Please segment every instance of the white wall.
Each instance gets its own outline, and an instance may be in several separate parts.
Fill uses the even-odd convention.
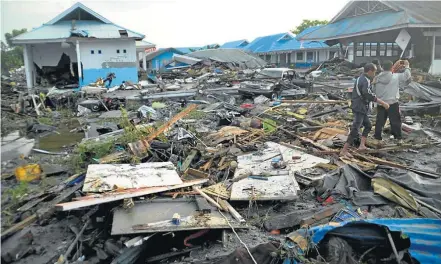
[[[70,45],[67,43],[62,44],[60,43],[47,43],[45,44],[33,44],[31,47],[32,58],[33,62],[37,64],[40,68],[43,66],[57,66],[58,62],[59,62],[62,55],[64,53],[70,57],[71,62],[77,62],[77,58],[75,48],[75,46]]]
[[[131,39],[126,40],[100,40],[88,42],[80,42],[80,46],[81,60],[83,65],[83,69],[96,69],[103,68],[103,63],[106,68],[113,68],[112,63],[117,62],[127,62],[136,63],[136,45],[135,40]],[[94,54],[90,54],[93,49]],[[118,49],[120,53],[116,53]],[[126,53],[123,51],[126,50]],[[101,51],[101,54],[98,52]]]

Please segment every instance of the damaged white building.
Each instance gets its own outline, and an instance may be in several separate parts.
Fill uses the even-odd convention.
[[[14,44],[23,45],[25,69],[28,88],[32,88],[35,84],[41,84],[45,83],[78,86],[85,85],[95,81],[99,78],[104,78],[113,72],[115,76],[111,85],[118,85],[125,81],[138,82],[138,58],[136,42],[143,39],[144,35],[117,25],[79,2],[43,25],[12,39]]]

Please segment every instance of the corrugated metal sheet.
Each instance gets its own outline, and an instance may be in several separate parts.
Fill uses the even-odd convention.
[[[326,40],[337,39],[340,37],[347,37],[365,34],[374,31],[386,30],[390,27],[409,24],[441,24],[441,1],[380,1],[396,10],[391,10],[340,19],[339,16],[335,18],[336,22],[327,25],[319,29],[300,38],[306,40]],[[357,4],[358,0],[344,8],[351,8],[352,4]],[[345,16],[344,11],[341,16]]]
[[[194,52],[187,54],[187,56],[193,57],[201,59],[210,59],[215,61],[222,62],[241,64],[246,66],[246,68],[259,68],[264,66],[268,63],[256,56],[251,55],[239,49],[209,49],[207,50],[202,50]]]
[[[244,47],[249,44],[247,40],[243,39],[241,40],[233,41],[224,43],[220,48],[239,48],[239,49]]]
[[[179,51],[183,54],[187,54],[199,49],[201,49],[201,47],[177,47],[179,48],[174,48]]]
[[[297,50],[306,49],[317,49],[329,47],[328,45],[322,42],[318,42],[300,41],[295,37],[287,40],[281,38],[290,33],[281,33],[257,38],[245,47],[244,49],[255,53],[265,53],[281,51]],[[306,29],[297,35],[297,37],[305,35],[311,32],[314,32],[322,26],[314,26]]]
[[[431,219],[417,218],[415,219],[369,219],[358,222],[364,222],[387,226],[392,231],[400,231],[408,236],[411,242],[410,250],[409,250],[412,256],[423,264],[428,264],[439,263],[441,256],[441,220],[437,219]],[[312,240],[316,245],[321,241],[328,232],[338,227],[343,226],[349,223],[358,223],[356,222],[345,222],[341,223],[332,223],[332,225],[325,225],[313,227],[309,231],[312,236]]]
[[[347,36],[356,35],[365,32],[373,31],[408,23],[408,18],[404,12],[389,11],[385,11],[361,16],[346,18],[331,24],[326,25],[299,38],[305,40],[323,40],[336,39],[340,36]]]
[[[44,25],[35,29],[31,31],[20,35],[14,38],[15,41],[30,40],[60,39],[70,38],[71,34],[71,21],[62,21],[58,23],[53,25]],[[76,29],[88,32],[89,38],[112,39],[117,38],[121,38],[119,30],[127,30],[124,28],[120,27],[113,24],[105,24],[101,22],[97,21],[76,21]],[[144,38],[144,35],[141,35],[127,29],[128,37],[131,38]]]

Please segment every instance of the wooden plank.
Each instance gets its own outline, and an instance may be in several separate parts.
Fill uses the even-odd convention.
[[[196,150],[192,150],[185,160],[180,169],[181,172],[184,172],[188,168],[195,157],[197,155],[198,151]]]
[[[89,164],[83,188],[83,192],[98,192],[111,191],[115,189],[128,189],[150,187],[165,186],[182,184],[182,181],[179,176],[173,163],[169,162],[151,162],[147,163],[142,163],[134,165],[128,164]]]
[[[188,181],[178,185],[159,187],[155,187],[135,189],[123,190],[117,192],[103,193],[105,194],[86,196],[81,198],[76,201],[64,203],[57,204],[56,208],[63,211],[71,210],[90,206],[94,205],[107,203],[124,199],[136,197],[173,190],[188,187],[195,185],[200,185],[208,181],[208,179],[201,179],[199,180]]]
[[[133,153],[138,156],[143,154],[142,152],[147,150],[149,148],[150,142],[163,133],[168,129],[175,123],[191,112],[196,109],[198,105],[194,104],[191,104],[185,109],[176,115],[151,134],[146,138],[129,144],[130,147],[136,149],[136,153]]]
[[[231,206],[228,202],[224,200],[220,200],[219,203],[221,203],[227,208],[229,213],[239,222],[241,223],[245,223],[246,221],[235,209],[235,208]]]
[[[215,201],[201,190],[198,187],[194,186],[193,185],[193,190],[197,191],[199,194],[209,201],[212,205],[216,206],[219,210],[223,210],[223,208]]]

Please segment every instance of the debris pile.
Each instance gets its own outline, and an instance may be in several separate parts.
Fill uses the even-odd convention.
[[[133,90],[120,89],[101,92],[104,80],[83,90],[81,100],[54,87],[49,93],[35,97],[36,122],[27,124],[26,134],[34,134],[39,147],[31,147],[32,152],[14,157],[2,164],[2,262],[12,263],[323,263],[435,263],[439,252],[441,205],[440,187],[441,167],[439,113],[428,113],[421,107],[408,108],[414,102],[402,95],[404,140],[400,141],[387,137],[382,141],[368,139],[368,150],[349,150],[353,157],[340,157],[339,152],[346,141],[352,116],[346,91],[314,91],[314,83],[290,69],[239,70],[219,61],[209,65],[196,62],[188,69],[176,69],[166,77],[162,76],[153,87],[148,84],[133,84]],[[424,101],[439,106],[437,84],[412,83],[402,92]],[[55,149],[45,149],[42,140],[58,133],[61,138],[84,133],[84,138]],[[325,66],[337,74],[351,67],[342,62],[336,61]],[[59,131],[65,124],[62,119],[79,121],[65,132]],[[71,103],[70,113],[61,113],[60,109],[68,99]],[[200,60],[216,57],[209,51],[201,51]],[[295,96],[286,96],[283,92],[292,90],[303,91]],[[16,115],[28,117],[24,111],[17,111]],[[262,93],[267,85],[270,93]]]

